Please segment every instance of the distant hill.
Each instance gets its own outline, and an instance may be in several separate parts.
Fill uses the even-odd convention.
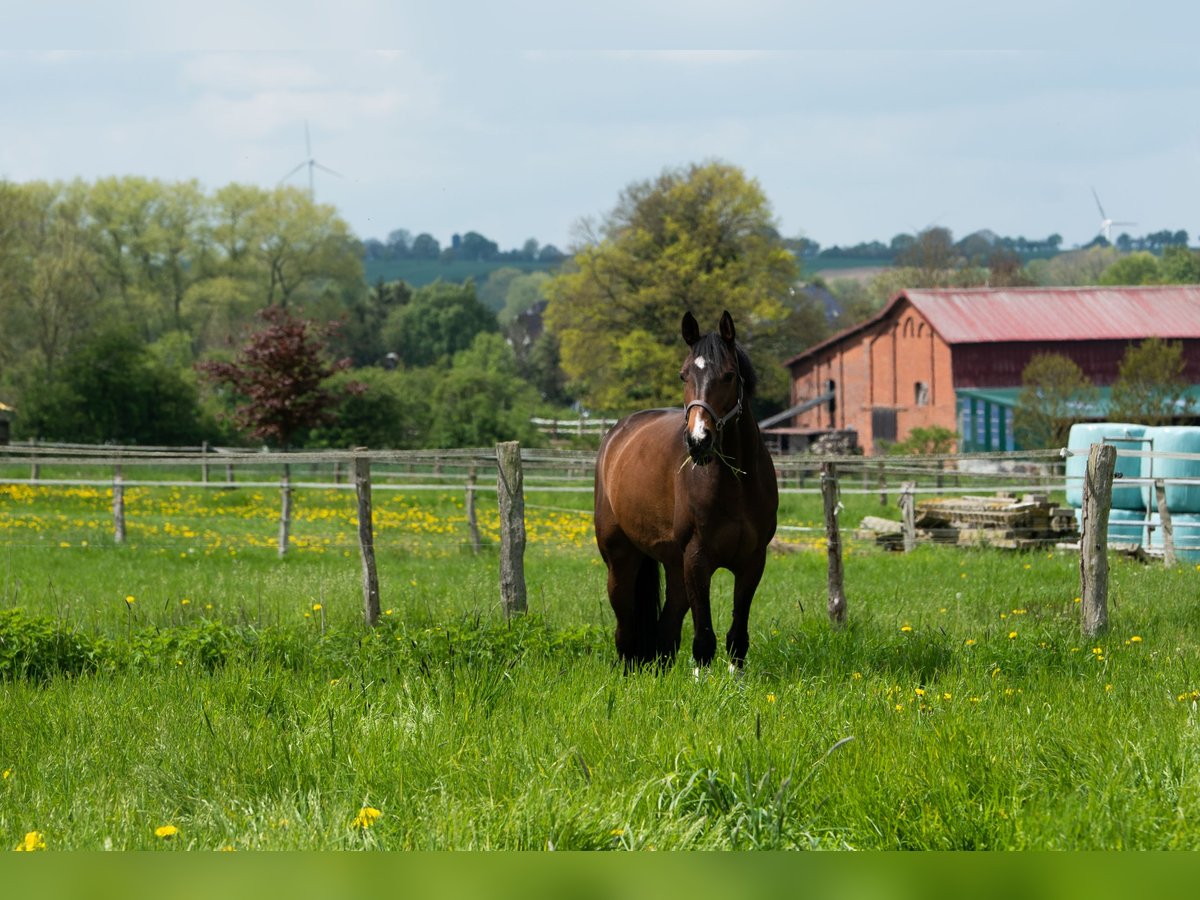
[[[364,260],[364,267],[367,283],[373,285],[382,280],[386,282],[401,280],[414,287],[419,287],[430,284],[439,279],[448,282],[460,283],[472,277],[477,283],[482,283],[494,271],[501,268],[516,268],[525,273],[539,271],[554,272],[561,263],[504,260],[488,261],[397,260]]]

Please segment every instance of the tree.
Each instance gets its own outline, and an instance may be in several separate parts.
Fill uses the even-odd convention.
[[[946,274],[958,266],[959,253],[954,244],[951,230],[941,227],[931,227],[919,233],[915,241],[896,257],[896,261],[900,266],[914,270],[915,282],[906,286],[917,288],[942,286],[946,280]]]
[[[389,350],[397,353],[407,366],[427,366],[443,360],[447,361],[456,353],[469,347],[480,332],[497,332],[496,317],[478,301],[472,279],[460,284],[439,281],[416,290],[408,303],[391,313],[384,328],[384,338]]]
[[[587,406],[605,412],[629,411],[635,403],[663,404],[679,401],[677,369],[682,357],[678,322],[689,309],[702,321],[715,325],[723,309],[729,309],[737,323],[739,338],[754,355],[761,370],[780,363],[780,358],[764,350],[767,339],[787,320],[794,297],[790,293],[798,274],[796,261],[779,237],[761,187],[735,167],[719,162],[666,171],[655,180],[633,183],[623,191],[614,210],[586,238],[564,270],[547,285],[546,327],[559,339],[562,367]]]
[[[432,235],[423,232],[414,238],[410,249],[411,256],[416,259],[437,259],[441,253],[441,248],[439,243]]]
[[[958,433],[939,425],[933,425],[927,428],[921,427],[914,427],[904,440],[888,445],[886,452],[890,455],[902,455],[925,456],[950,454],[958,437]]]
[[[195,388],[184,379],[178,369],[159,363],[140,340],[125,329],[109,329],[92,335],[65,361],[55,379],[38,379],[28,386],[18,424],[22,434],[47,439],[103,443],[180,445],[196,443],[212,432],[203,422]]]
[[[518,440],[527,445],[538,443],[538,433],[530,421],[538,400],[533,388],[518,377],[516,359],[511,348],[499,334],[483,333],[477,335],[469,348],[456,354],[451,368],[439,382],[435,390],[434,405],[439,411],[432,424],[430,442],[435,447],[468,447],[489,446],[500,441]]]
[[[323,325],[296,317],[282,307],[268,307],[257,314],[263,327],[251,334],[233,361],[208,360],[197,365],[212,383],[233,390],[235,405],[233,423],[255,438],[282,448],[288,448],[309,429],[330,423],[334,418],[337,397],[326,383],[333,375],[348,368],[349,360],[330,360],[325,344],[337,326],[332,324]],[[359,389],[352,384],[342,386],[343,392]]]
[[[386,371],[377,367],[335,374],[328,383],[332,393],[341,398],[333,422],[314,428],[308,442],[311,446],[337,448],[369,447],[373,449],[417,449],[425,446],[434,417],[433,398],[439,374],[431,369]]]
[[[1184,374],[1185,368],[1182,342],[1166,342],[1158,338],[1152,338],[1128,347],[1119,366],[1118,376],[1112,388],[1109,416],[1114,420],[1157,426],[1169,423],[1178,416],[1190,414],[1192,403],[1188,390],[1189,383]]]
[[[1165,248],[1160,264],[1162,282],[1170,284],[1195,284],[1200,283],[1200,252],[1194,251],[1185,246],[1175,245]]]
[[[1017,444],[1024,449],[1056,448],[1066,446],[1071,424],[1086,415],[1088,407],[1094,406],[1098,392],[1074,361],[1062,354],[1044,353],[1035,355],[1022,373],[1022,388],[1018,396],[1014,413],[1014,434]]]
[[[1158,258],[1150,252],[1140,251],[1124,256],[1116,261],[1101,274],[1098,283],[1104,285],[1144,285],[1160,283],[1161,273]]]

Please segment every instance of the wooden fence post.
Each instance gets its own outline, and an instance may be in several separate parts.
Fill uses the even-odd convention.
[[[202,471],[202,483],[207,484],[209,481],[209,466],[208,462],[209,444],[207,441],[202,441],[201,450],[202,461],[201,465]]]
[[[1081,538],[1081,629],[1085,637],[1093,637],[1108,629],[1107,597],[1108,591],[1108,565],[1107,546],[1108,524],[1117,451],[1115,445],[1091,444],[1083,486]]]
[[[914,494],[915,482],[902,482],[898,503],[902,513],[902,531],[904,553],[911,553],[916,544],[915,521],[915,499]]]
[[[1164,552],[1163,559],[1165,567],[1174,567],[1176,563],[1176,556],[1173,535],[1173,527],[1166,497],[1165,483],[1163,479],[1156,479],[1154,483],[1157,509],[1160,517],[1160,528],[1162,535]]]
[[[289,543],[292,496],[290,477],[290,465],[285,463],[283,467],[283,473],[281,479],[281,510],[279,523],[278,554],[281,559],[286,555]]]
[[[523,562],[526,540],[524,516],[523,479],[519,442],[504,442],[496,445],[498,468],[498,494],[500,518],[500,584],[502,605],[507,619],[512,613],[524,613],[527,609],[526,585],[524,575]]]
[[[40,466],[38,460],[37,451],[38,439],[34,437],[31,441],[31,452],[33,456],[33,460],[31,468],[30,480],[36,482],[40,476]]]
[[[466,513],[469,529],[472,549],[473,553],[478,554],[481,547],[481,541],[477,519],[476,504],[476,491],[477,473],[476,468],[473,464],[469,470],[466,489]]]
[[[838,523],[838,514],[840,503],[839,490],[835,463],[824,461],[821,465],[821,484],[826,532],[828,565],[828,600],[827,609],[831,624],[835,629],[844,626],[847,616],[840,534]]]
[[[879,498],[881,506],[887,506],[887,490],[886,469],[884,461],[882,459],[877,462],[878,476],[878,485],[880,492]]]
[[[365,455],[357,455],[354,459],[354,477],[357,499],[358,535],[362,567],[362,579],[365,623],[372,628],[377,624],[380,614],[380,595],[374,548],[370,463],[370,458]]]
[[[119,544],[124,543],[126,536],[123,478],[120,465],[116,465],[114,469],[113,482],[113,508],[114,530],[114,542]]]

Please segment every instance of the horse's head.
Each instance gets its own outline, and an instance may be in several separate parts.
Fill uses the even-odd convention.
[[[685,385],[684,393],[687,449],[694,463],[704,465],[712,460],[717,441],[725,426],[737,420],[743,409],[745,383],[740,354],[735,342],[736,333],[731,315],[726,310],[720,320],[718,332],[701,335],[697,321],[689,310],[682,319],[682,335],[691,350],[679,374]]]

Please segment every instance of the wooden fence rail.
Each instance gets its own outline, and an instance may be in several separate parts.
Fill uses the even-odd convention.
[[[524,490],[591,492],[594,454],[587,451],[552,451],[521,448],[515,442],[490,449],[435,451],[311,451],[287,453],[211,448],[140,448],[29,443],[0,446],[0,483],[112,487],[114,542],[126,540],[125,493],[131,486],[186,486],[213,489],[231,489],[235,468],[244,472],[236,486],[280,489],[279,553],[288,552],[292,492],[304,487],[356,490],[365,621],[373,626],[379,617],[380,587],[376,570],[371,499],[373,490],[443,490],[464,486],[472,548],[481,547],[474,503],[477,491],[496,490],[501,511],[500,602],[506,616],[527,609],[523,557],[525,547]],[[776,459],[782,494],[821,494],[824,498],[830,621],[836,627],[845,623],[847,613],[838,511],[842,495],[882,493],[886,499],[889,481],[899,493],[906,547],[911,550],[915,496],[921,493],[978,493],[997,486],[1011,491],[1061,489],[1066,480],[1061,461],[1078,450],[1019,454],[979,454],[928,458],[798,457]],[[1108,520],[1116,447],[1092,446],[1084,482],[1083,539],[1081,543],[1081,628],[1090,636],[1107,627],[1107,584]],[[1164,540],[1164,561],[1173,566],[1177,551],[1165,499],[1167,484],[1200,484],[1200,478],[1141,479],[1152,487]],[[128,478],[129,468],[198,468],[201,480]],[[88,470],[105,468],[111,469],[111,479],[46,477],[50,469]],[[1123,455],[1200,460],[1200,455],[1120,450]],[[225,483],[213,483],[207,466],[216,459],[227,467]],[[478,483],[478,472],[496,470],[496,487]],[[245,474],[283,472],[279,481],[246,479]],[[329,481],[305,481],[302,476],[330,470]],[[354,473],[349,484],[341,475],[346,471]],[[1125,486],[1139,479],[1123,479]]]

